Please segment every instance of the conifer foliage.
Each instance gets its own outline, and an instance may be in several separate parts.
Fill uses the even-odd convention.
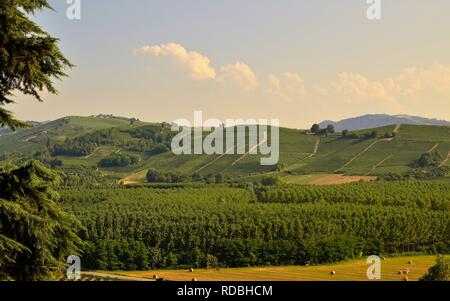
[[[32,161],[19,168],[11,166],[0,168],[0,279],[21,280],[40,280],[47,279],[59,272],[67,256],[73,254],[78,254],[83,242],[77,235],[82,228],[81,224],[72,216],[64,212],[57,204],[58,194],[52,187],[58,180],[57,175],[36,161]]]
[[[42,102],[40,93],[46,91],[53,94],[57,93],[52,81],[66,76],[64,69],[73,65],[64,57],[57,45],[58,40],[42,30],[39,26],[29,19],[29,15],[50,7],[47,0],[1,0],[0,5],[0,126],[6,126],[14,130],[19,127],[25,127],[24,123],[16,119],[12,113],[1,106],[12,103],[13,92],[20,92],[26,95],[30,95]]]

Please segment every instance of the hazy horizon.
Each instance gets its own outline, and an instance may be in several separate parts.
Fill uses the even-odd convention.
[[[46,11],[35,16],[36,21],[51,34],[59,38],[62,51],[77,66],[68,72],[71,77],[57,83],[60,95],[44,95],[44,104],[18,94],[15,98],[17,104],[6,106],[24,120],[46,121],[68,116],[87,116],[101,114],[111,114],[155,122],[169,122],[180,118],[191,119],[195,110],[202,110],[207,118],[225,119],[230,118],[278,118],[283,127],[303,128],[323,120],[339,120],[367,114],[411,115],[450,121],[450,41],[448,37],[450,2],[443,0],[424,1],[414,0],[382,1],[382,18],[378,22],[366,19],[367,1],[346,0],[336,3],[328,1],[260,0],[239,1],[235,0],[199,1],[152,1],[136,0],[131,4],[116,0],[98,0],[82,1],[82,20],[69,20],[66,16],[67,4],[63,1],[51,0],[56,12]]]

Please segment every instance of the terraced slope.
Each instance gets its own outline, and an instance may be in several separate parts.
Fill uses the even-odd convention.
[[[99,168],[102,172],[135,182],[144,181],[146,172],[150,168],[187,174],[199,173],[203,175],[221,174],[230,177],[251,179],[260,177],[265,174],[296,175],[341,173],[360,176],[384,174],[391,172],[405,172],[411,169],[412,163],[424,153],[429,152],[440,154],[442,166],[450,166],[450,160],[446,159],[450,151],[450,127],[438,126],[394,125],[354,132],[359,136],[355,138],[343,138],[341,133],[320,137],[306,134],[300,130],[280,128],[280,157],[279,164],[275,166],[260,166],[261,155],[184,155],[176,156],[169,151],[159,154],[120,147],[129,140],[135,142],[150,143],[146,138],[133,136],[133,130],[148,130],[165,128],[160,124],[153,124],[133,121],[127,118],[113,117],[67,117],[42,125],[0,137],[0,155],[7,153],[17,153],[30,156],[37,151],[44,151],[48,144],[59,143],[90,133],[100,136],[105,129],[118,129],[112,141],[100,144],[91,153],[79,157],[67,156],[57,156],[63,163],[63,169],[81,166],[97,168],[100,160],[113,154],[123,154],[138,155],[142,160],[137,164],[123,167],[109,168]],[[366,135],[374,131],[378,132],[376,138],[370,138]],[[396,133],[394,138],[385,138],[385,134]],[[171,130],[166,127],[166,132]]]

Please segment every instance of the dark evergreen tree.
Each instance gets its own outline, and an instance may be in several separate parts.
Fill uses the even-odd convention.
[[[19,280],[40,280],[49,278],[62,267],[68,254],[77,254],[82,243],[76,232],[81,229],[81,225],[76,219],[62,211],[55,202],[57,195],[52,186],[57,179],[55,174],[36,161],[32,161],[21,167],[1,167],[0,175],[0,279]],[[44,31],[30,19],[29,15],[50,7],[47,0],[1,0],[0,8],[0,126],[6,126],[13,130],[27,125],[15,118],[13,114],[1,106],[13,103],[12,97],[16,91],[31,96],[42,102],[40,94],[44,90],[53,94],[57,93],[52,81],[66,76],[64,69],[73,66],[62,54],[57,45],[58,40]]]
[[[16,119],[11,112],[1,107],[14,102],[11,98],[14,91],[18,91],[26,95],[30,95],[42,102],[39,93],[45,90],[53,94],[57,93],[52,82],[53,79],[59,79],[65,76],[64,68],[73,66],[60,51],[57,45],[58,40],[44,31],[36,24],[28,18],[29,14],[35,13],[45,8],[50,8],[47,0],[1,0],[0,5],[0,98],[0,126],[7,126],[12,129],[27,126],[22,122]]]
[[[73,254],[78,254],[83,243],[77,235],[82,228],[81,224],[72,216],[62,211],[55,201],[59,196],[52,187],[58,180],[57,175],[36,161],[32,161],[21,167],[1,167],[0,173],[0,279],[23,280],[37,280],[48,279],[62,267],[67,256]]]

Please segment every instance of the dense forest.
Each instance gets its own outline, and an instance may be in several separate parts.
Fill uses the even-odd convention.
[[[372,196],[365,197],[359,185],[348,185],[326,188],[315,188],[300,186],[291,189],[284,186],[274,187],[267,190],[280,196],[287,195],[286,191],[295,190],[298,196],[293,196],[283,204],[271,202],[269,198],[261,192],[254,193],[252,189],[228,188],[221,185],[202,188],[154,189],[143,188],[137,189],[67,189],[62,192],[62,205],[70,212],[76,215],[86,228],[89,245],[83,255],[83,266],[90,269],[127,270],[159,268],[202,267],[208,266],[211,261],[221,266],[237,267],[259,265],[315,264],[331,262],[368,255],[412,251],[449,253],[450,249],[450,210],[431,210],[427,203],[423,206],[418,205],[413,191],[430,191],[429,200],[440,194],[433,192],[438,186],[442,189],[441,201],[449,197],[445,185],[428,183],[404,183],[378,190],[372,185]],[[390,194],[389,202],[375,201],[381,194]],[[319,189],[329,189],[325,194]]]

